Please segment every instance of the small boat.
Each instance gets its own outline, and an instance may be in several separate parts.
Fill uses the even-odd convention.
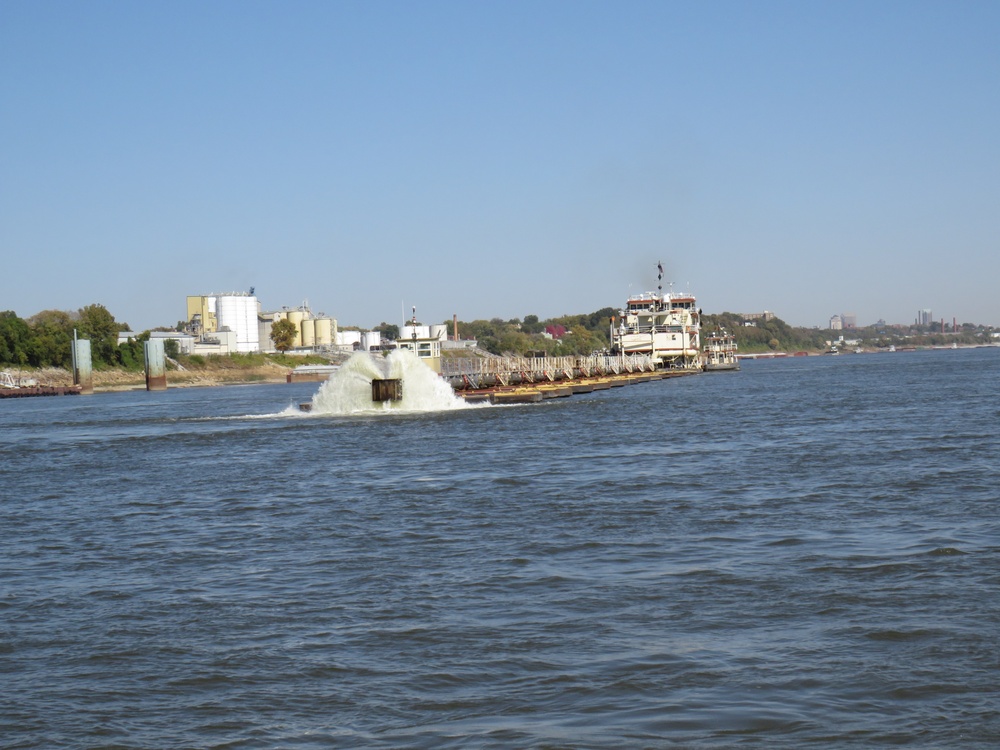
[[[716,371],[731,371],[741,369],[737,356],[737,344],[734,336],[724,330],[720,330],[707,335],[702,354],[703,367],[705,372]]]
[[[825,354],[834,355],[839,355],[840,352],[836,346],[832,346],[827,350],[826,350]]]

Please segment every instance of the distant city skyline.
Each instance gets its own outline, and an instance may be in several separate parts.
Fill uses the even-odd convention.
[[[772,310],[792,326],[825,326],[835,310],[853,310],[860,326],[880,318],[906,324],[924,306],[950,321],[999,325],[1000,196],[1000,3],[887,2],[671,2],[339,3],[299,0],[283,4],[234,2],[88,3],[0,3],[0,308],[27,317],[45,309],[73,310],[97,302],[137,330],[173,324],[183,316],[186,294],[254,288],[267,306],[309,303],[351,326],[373,327],[415,304],[424,320],[550,317],[622,306],[630,292],[655,289],[658,261],[675,288],[694,292],[705,312]]]

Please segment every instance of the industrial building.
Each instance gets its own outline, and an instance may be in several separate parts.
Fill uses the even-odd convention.
[[[279,320],[288,320],[296,326],[297,336],[293,342],[292,353],[371,351],[400,348],[411,349],[433,369],[440,370],[441,348],[448,343],[448,325],[418,325],[414,319],[404,324],[398,340],[387,344],[379,331],[338,330],[337,320],[322,314],[314,315],[307,302],[297,307],[283,307],[279,310],[263,311],[251,288],[251,293],[210,294],[187,297],[187,323],[183,335],[188,337],[182,345],[182,352],[203,354],[223,354],[239,352],[275,352],[274,343],[271,337],[272,328]],[[475,342],[458,342],[457,337],[457,317],[454,322],[456,333],[455,346],[475,346]]]
[[[286,318],[298,327],[298,335],[294,343],[294,350],[327,351],[338,347],[337,320],[323,315],[314,315],[306,303],[296,308],[284,307],[278,311],[262,312],[260,303],[253,293],[230,292],[232,293],[187,296],[187,321],[186,332],[195,337],[194,349],[197,353],[270,352],[276,351],[270,336],[273,323]]]
[[[270,336],[273,324],[281,320],[289,320],[298,328],[298,335],[293,345],[296,349],[327,351],[338,346],[338,335],[337,320],[323,315],[315,316],[306,303],[296,308],[285,307],[277,311],[259,313],[259,336],[262,351],[274,351],[274,346]]]
[[[199,344],[210,346],[220,346],[230,352],[260,352],[258,317],[259,303],[253,294],[232,292],[225,294],[217,294],[187,297],[187,330],[199,340],[196,349],[200,349]]]

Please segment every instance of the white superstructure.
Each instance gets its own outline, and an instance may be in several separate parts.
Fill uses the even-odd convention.
[[[620,311],[620,317],[611,327],[612,352],[625,355],[640,354],[648,355],[659,361],[659,366],[665,368],[700,368],[700,311],[697,307],[695,296],[689,293],[662,292],[662,286],[656,292],[646,292],[629,297],[626,308]],[[662,265],[658,265],[660,279],[662,279]]]

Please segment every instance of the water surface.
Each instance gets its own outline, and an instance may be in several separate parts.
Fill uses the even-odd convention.
[[[318,393],[317,383],[186,389],[0,402],[0,731],[3,747],[691,747],[989,747],[1000,742],[1000,578],[998,349],[801,358],[745,363],[742,371],[666,380],[532,405],[401,413],[301,414],[294,407]]]

